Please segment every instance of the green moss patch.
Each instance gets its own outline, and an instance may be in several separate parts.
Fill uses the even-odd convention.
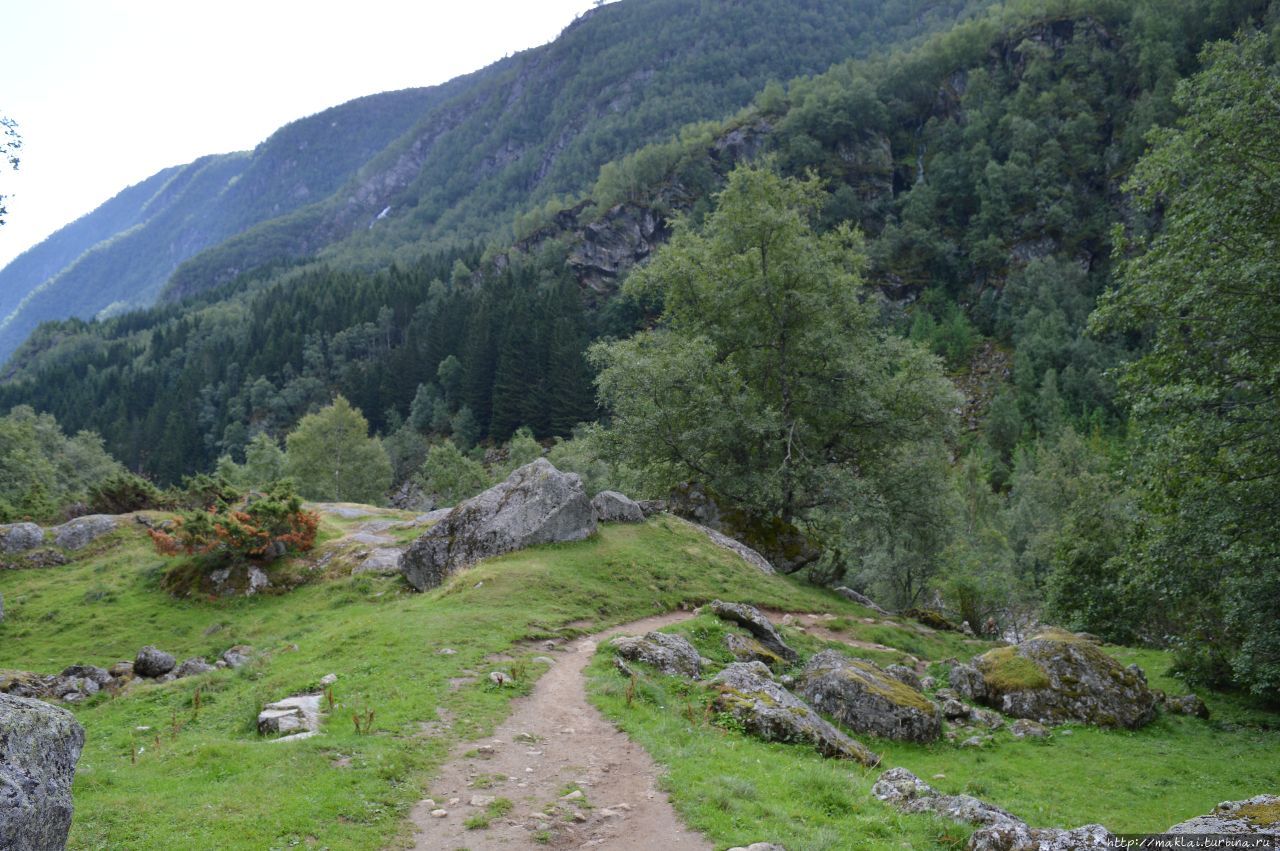
[[[1045,688],[1051,684],[1046,673],[1035,661],[1020,654],[1016,647],[1002,647],[989,651],[976,659],[975,664],[982,673],[989,688],[1000,694]]]
[[[1267,827],[1280,824],[1280,799],[1267,803],[1246,804],[1238,809],[1238,814],[1247,819],[1256,826]]]
[[[844,675],[855,679],[868,691],[887,700],[895,705],[910,708],[928,714],[932,714],[935,706],[920,693],[886,674],[875,669],[870,665],[859,660],[850,660],[849,667],[844,670]]]

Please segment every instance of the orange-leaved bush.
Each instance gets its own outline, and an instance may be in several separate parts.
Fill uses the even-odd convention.
[[[201,555],[218,562],[241,560],[269,561],[291,552],[295,553],[310,550],[314,545],[319,518],[314,512],[304,511],[300,499],[288,482],[274,484],[265,491],[233,496],[230,500],[220,499],[201,510],[183,512],[168,529],[150,529],[149,533],[158,552],[164,555]]]

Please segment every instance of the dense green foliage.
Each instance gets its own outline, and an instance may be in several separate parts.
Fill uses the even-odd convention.
[[[878,328],[860,273],[859,235],[844,227],[819,237],[809,224],[823,197],[816,181],[783,180],[766,168],[739,167],[731,176],[701,234],[678,222],[673,240],[627,280],[631,295],[663,303],[662,326],[624,341],[595,346],[591,358],[601,369],[597,383],[611,423],[598,434],[608,458],[635,470],[649,489],[660,493],[693,479],[750,518],[749,527],[800,528],[806,537],[828,549],[847,549],[850,539],[870,546],[910,517],[918,532],[914,540],[933,539],[930,495],[943,491],[941,459],[956,398],[934,358],[912,343]],[[804,557],[792,559],[791,570],[805,565]]]
[[[17,406],[0,419],[0,523],[23,519],[45,520],[58,518],[60,510],[87,500],[95,487],[124,471],[104,450],[101,438],[84,430],[68,438],[51,415],[35,413],[30,407]]]
[[[344,501],[380,504],[391,483],[391,463],[379,440],[369,437],[367,420],[343,396],[338,396],[332,404],[315,413],[306,415],[287,436],[283,470],[296,484],[303,495],[313,500]]]
[[[1160,224],[1128,245],[1133,255],[1122,264],[1118,288],[1099,314],[1099,322],[1143,332],[1150,339],[1141,356],[1124,367],[1120,384],[1131,401],[1139,444],[1134,466],[1140,475],[1144,520],[1134,558],[1139,581],[1160,606],[1159,630],[1176,636],[1186,663],[1204,676],[1247,684],[1257,692],[1280,697],[1280,397],[1280,101],[1280,77],[1274,44],[1260,35],[1238,43],[1218,43],[1206,51],[1206,69],[1179,86],[1176,102],[1185,113],[1175,126],[1152,135],[1153,150],[1142,160],[1129,185],[1142,210],[1157,216]]]

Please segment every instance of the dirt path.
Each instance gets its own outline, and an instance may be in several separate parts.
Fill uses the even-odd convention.
[[[485,851],[489,849],[599,848],[620,851],[711,849],[711,845],[699,834],[681,825],[666,795],[655,785],[659,770],[645,751],[612,726],[585,698],[583,672],[600,642],[618,633],[639,634],[692,617],[687,613],[672,613],[626,624],[573,642],[555,656],[557,662],[538,680],[532,694],[517,701],[512,715],[488,739],[461,745],[430,789],[430,798],[416,806],[411,817],[418,830],[415,847],[424,851]],[[487,799],[506,798],[515,804],[509,812],[492,819],[487,829],[466,829],[464,822],[486,812]]]

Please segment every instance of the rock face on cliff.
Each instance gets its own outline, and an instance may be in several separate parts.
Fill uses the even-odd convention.
[[[984,703],[1008,715],[1049,723],[1077,721],[1109,727],[1138,728],[1155,718],[1157,697],[1148,686],[1141,670],[1135,666],[1123,667],[1093,642],[1059,630],[1048,630],[1019,645],[994,649],[976,658],[972,666],[956,665],[951,672],[951,683],[962,696]]]
[[[867,766],[879,764],[879,757],[863,745],[845,734],[823,719],[808,705],[773,680],[768,668],[761,662],[728,664],[711,682],[720,689],[714,703],[716,710],[732,715],[748,733],[768,741],[812,743],[823,756],[853,759]]]
[[[402,558],[400,568],[410,585],[420,591],[438,586],[451,574],[484,558],[539,544],[585,539],[596,531],[595,513],[577,474],[559,472],[547,459],[540,458],[513,472],[505,481],[458,505],[409,547]]]
[[[84,731],[69,712],[34,700],[0,694],[0,846],[11,851],[47,851],[64,848],[73,815],[71,789],[75,769],[84,744]]]
[[[920,692],[867,661],[847,658],[831,649],[816,654],[806,666],[797,683],[797,692],[815,707],[851,730],[896,740],[928,743],[940,737],[942,727],[940,710]]]

